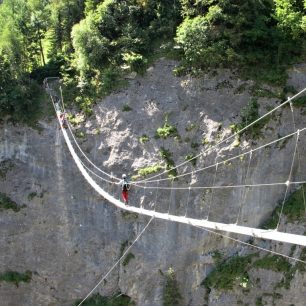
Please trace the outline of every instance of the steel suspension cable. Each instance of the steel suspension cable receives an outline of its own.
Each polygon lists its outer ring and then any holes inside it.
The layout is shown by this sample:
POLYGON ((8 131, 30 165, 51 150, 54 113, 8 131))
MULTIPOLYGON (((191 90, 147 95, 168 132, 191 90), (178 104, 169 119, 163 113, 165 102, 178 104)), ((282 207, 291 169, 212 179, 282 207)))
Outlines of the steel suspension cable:
MULTIPOLYGON (((290 101, 290 105, 292 117, 294 128, 295 131, 296 129, 296 123, 294 113, 293 103, 291 102, 290 101)), ((302 189, 302 193, 304 207, 305 213, 306 216, 306 206, 305 191, 304 184, 303 183, 301 187, 302 189)), ((299 170, 301 166, 301 160, 299 148, 297 145, 297 151, 298 165, 299 170)))
MULTIPOLYGON (((239 221, 239 218, 242 208, 244 205, 246 201, 247 196, 249 188, 250 187, 245 187, 247 188, 242 191, 243 192, 241 201, 238 212, 236 222, 237 225, 239 221)), ((247 169, 245 177, 245 183, 247 180, 249 175, 249 171, 252 158, 252 150, 250 153, 247 169)))
POLYGON ((281 104, 252 122, 240 130, 236 132, 232 135, 226 138, 221 140, 215 144, 215 145, 210 148, 205 150, 187 161, 185 161, 178 165, 174 167, 164 171, 163 173, 157 174, 147 179, 141 181, 137 181, 137 184, 146 180, 149 181, 152 179, 167 173, 184 165, 192 160, 197 158, 205 153, 210 149, 210 150, 233 138, 238 135, 239 135, 251 127, 264 118, 268 116, 280 108, 287 104, 292 100, 296 98, 300 95, 306 91, 306 88, 305 88, 281 104))
MULTIPOLYGON (((297 131, 296 131, 274 140, 270 142, 240 154, 234 156, 225 160, 219 161, 218 164, 226 163, 233 160, 244 156, 248 154, 252 151, 253 153, 259 150, 276 143, 286 139, 295 135, 299 132, 297 131)), ((204 168, 199 168, 190 172, 175 176, 176 179, 179 178, 196 173, 212 168, 216 166, 216 163, 208 166, 202 167, 204 168)), ((151 183, 159 181, 165 181, 173 179, 171 178, 160 178, 162 179, 152 180, 146 180, 147 183, 151 183)), ((138 181, 134 182, 134 186, 143 187, 138 183, 142 183, 145 181, 138 181)), ((306 127, 305 127, 301 129, 300 128, 299 133, 306 131, 306 127)))
MULTIPOLYGON (((207 215, 206 218, 207 221, 209 219, 210 211, 211 206, 213 201, 213 196, 214 190, 212 187, 211 191, 211 195, 209 204, 208 209, 207 215)), ((218 167, 218 163, 216 163, 215 173, 214 176, 212 186, 213 188, 215 185, 215 183, 217 175, 218 167)))
POLYGON ((146 225, 138 235, 131 245, 128 247, 122 255, 110 269, 100 280, 94 287, 86 296, 78 305, 79 306, 83 304, 86 300, 95 290, 107 277, 120 262, 130 250, 133 246, 139 239, 145 231, 150 224, 154 218, 154 216, 152 216, 149 221, 146 225))
POLYGON ((299 137, 299 133, 297 133, 296 136, 296 138, 294 150, 292 160, 289 174, 286 186, 286 189, 282 203, 280 212, 278 222, 276 228, 277 231, 279 227, 282 215, 285 202, 286 202, 287 196, 289 190, 290 182, 292 175, 295 159, 297 148, 299 137))
MULTIPOLYGON (((113 181, 110 181, 100 176, 95 173, 82 162, 79 157, 78 158, 80 162, 86 169, 99 178, 104 181, 109 183, 113 183, 113 181)), ((50 97, 55 111, 57 114, 57 109, 54 101, 53 98, 52 94, 50 92, 50 97)), ((47 85, 49 86, 48 82, 47 85)), ((69 127, 69 122, 68 125, 69 127)))
POLYGON ((267 249, 259 246, 254 245, 250 243, 240 240, 224 234, 220 233, 216 231, 199 226, 195 226, 195 227, 203 230, 210 233, 220 236, 224 238, 227 238, 240 244, 243 244, 249 246, 249 247, 258 249, 262 251, 263 251, 280 256, 281 256, 294 261, 304 263, 302 264, 306 264, 306 261, 290 256, 286 255, 282 253, 270 250, 267 249))
MULTIPOLYGON (((120 181, 120 179, 104 171, 100 168, 95 165, 88 157, 82 149, 78 143, 75 137, 70 124, 68 120, 67 119, 68 123, 67 121, 68 128, 72 137, 72 138, 78 149, 88 162, 97 170, 105 175, 114 179, 118 181, 120 181)), ((66 111, 63 97, 62 90, 61 86, 59 86, 60 89, 62 106, 65 113, 66 113, 66 111)))

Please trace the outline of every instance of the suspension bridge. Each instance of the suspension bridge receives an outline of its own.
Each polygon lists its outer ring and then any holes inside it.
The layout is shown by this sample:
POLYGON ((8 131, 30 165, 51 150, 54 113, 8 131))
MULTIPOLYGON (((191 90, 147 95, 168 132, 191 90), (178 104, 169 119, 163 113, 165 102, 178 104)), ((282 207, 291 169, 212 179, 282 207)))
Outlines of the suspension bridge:
MULTIPOLYGON (((191 218, 185 215, 179 216, 168 213, 164 213, 153 210, 145 209, 142 207, 128 206, 103 189, 93 178, 93 175, 111 184, 113 183, 118 184, 120 179, 100 169, 87 157, 78 144, 68 123, 68 130, 64 129, 61 123, 60 113, 65 112, 61 90, 60 92, 60 98, 50 84, 51 78, 47 78, 45 82, 48 93, 49 93, 61 127, 62 133, 70 153, 81 174, 97 193, 114 205, 123 210, 151 217, 190 225, 218 231, 227 232, 259 238, 294 244, 302 246, 306 246, 306 236, 282 232, 278 231, 278 225, 276 229, 261 229, 238 225, 237 223, 229 224, 211 221, 207 219, 199 219, 191 218), (93 167, 103 173, 108 179, 102 177, 85 165, 76 152, 70 138, 72 136, 73 141, 82 154, 93 167), (71 133, 69 138, 68 131, 71 133)), ((260 184, 230 185, 230 186, 176 187, 143 186, 142 183, 148 183, 159 182, 165 180, 169 180, 172 178, 163 178, 157 179, 157 177, 173 169, 166 170, 162 173, 153 176, 147 179, 133 182, 136 187, 147 189, 185 189, 189 191, 192 189, 207 189, 230 188, 239 188, 282 185, 286 187, 282 208, 289 192, 290 185, 303 185, 304 181, 295 182, 291 181, 292 177, 292 170, 295 158, 298 153, 298 140, 301 134, 305 131, 305 127, 269 143, 226 160, 231 160, 247 154, 251 155, 252 153, 276 142, 294 136, 296 140, 290 171, 287 179, 283 182, 260 184)), ((236 134, 241 133, 279 108, 290 103, 294 99, 306 91, 305 88, 300 92, 250 124, 231 136, 218 142, 216 146, 236 136, 236 134)), ((184 176, 196 173, 210 167, 218 167, 219 162, 207 167, 197 169, 189 173, 185 173, 177 176, 178 177, 184 176)), ((188 162, 186 161, 175 167, 176 168, 180 167, 188 162)), ((193 158, 195 158, 205 153, 202 152, 193 158)))
MULTIPOLYGON (((297 156, 299 167, 301 163, 301 158, 298 146, 298 142, 301 134, 305 132, 306 127, 297 130, 293 109, 292 101, 306 91, 306 88, 254 121, 249 124, 242 129, 228 137, 217 142, 213 147, 216 147, 240 134, 264 118, 270 115, 278 109, 290 103, 294 132, 278 138, 258 147, 205 167, 195 169, 191 172, 187 172, 176 176, 176 178, 193 175, 198 172, 206 170, 210 168, 215 168, 215 174, 212 186, 185 186, 173 187, 173 178, 158 178, 172 170, 182 166, 191 160, 186 161, 172 168, 143 180, 133 182, 133 185, 146 191, 146 189, 156 189, 156 193, 155 202, 157 202, 157 190, 188 190, 188 195, 186 211, 185 215, 181 216, 170 214, 170 208, 166 214, 155 210, 144 209, 142 205, 138 207, 126 205, 110 193, 105 190, 94 180, 92 176, 111 185, 118 184, 122 180, 96 166, 88 157, 84 152, 78 143, 68 121, 67 126, 70 137, 63 125, 61 114, 66 113, 61 87, 59 87, 60 95, 50 86, 49 81, 53 80, 59 81, 59 78, 47 78, 44 80, 45 88, 49 94, 59 122, 62 133, 70 153, 81 174, 94 190, 108 201, 119 208, 134 213, 151 217, 150 219, 127 249, 123 253, 122 255, 84 298, 79 302, 78 306, 82 305, 97 288, 110 274, 126 255, 143 234, 146 230, 154 218, 191 225, 204 230, 208 232, 254 248, 306 264, 304 260, 248 243, 230 236, 226 233, 233 233, 246 236, 274 241, 282 242, 302 246, 306 246, 306 236, 278 231, 284 207, 291 186, 295 185, 301 187, 306 216, 306 202, 304 190, 304 185, 306 181, 292 181, 294 164, 297 156), (279 186, 285 186, 286 190, 281 204, 281 208, 276 228, 268 230, 238 225, 239 213, 235 224, 231 224, 209 221, 209 212, 206 219, 197 219, 188 217, 187 212, 189 201, 190 191, 207 189, 212 190, 235 188, 264 187, 279 186), (259 184, 224 185, 220 186, 215 185, 217 170, 219 165, 245 156, 249 156, 249 160, 246 173, 246 178, 248 175, 253 152, 255 152, 291 137, 295 137, 295 144, 289 173, 285 181, 259 184), (80 158, 76 152, 70 138, 71 137, 73 142, 83 157, 94 169, 89 168, 80 158), (160 182, 172 180, 172 187, 166 187, 158 186, 160 182), (106 178, 95 172, 101 172, 106 178), (155 186, 149 185, 156 182, 155 186)), ((203 151, 191 159, 195 159, 207 152, 203 151)), ((244 198, 239 207, 240 214, 243 202, 246 201, 244 192, 244 198)))

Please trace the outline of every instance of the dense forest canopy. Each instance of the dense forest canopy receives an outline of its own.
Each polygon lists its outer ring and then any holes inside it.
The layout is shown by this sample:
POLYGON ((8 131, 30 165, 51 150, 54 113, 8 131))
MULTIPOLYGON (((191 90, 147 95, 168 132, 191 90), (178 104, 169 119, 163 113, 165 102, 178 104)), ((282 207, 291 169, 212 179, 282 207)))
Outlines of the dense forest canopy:
POLYGON ((290 64, 304 60, 306 24, 306 0, 300 0, 103 0, 3 0, 0 6, 0 113, 2 117, 8 115, 14 120, 28 121, 34 119, 40 108, 42 97, 41 84, 45 76, 60 76, 65 84, 66 95, 71 103, 77 104, 85 113, 90 114, 91 105, 96 97, 108 94, 120 81, 123 75, 132 72, 143 73, 149 63, 159 56, 173 56, 182 63, 176 73, 197 73, 213 68, 224 67, 236 69, 243 75, 279 85, 284 83, 284 71, 290 64))

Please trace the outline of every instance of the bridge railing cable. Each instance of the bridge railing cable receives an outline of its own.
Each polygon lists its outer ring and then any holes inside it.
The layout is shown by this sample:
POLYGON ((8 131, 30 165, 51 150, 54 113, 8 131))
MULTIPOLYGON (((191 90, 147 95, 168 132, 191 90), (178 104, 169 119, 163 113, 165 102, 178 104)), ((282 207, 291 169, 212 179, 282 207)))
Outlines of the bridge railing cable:
POLYGON ((209 150, 211 150, 215 148, 241 134, 248 129, 253 126, 260 121, 273 113, 280 108, 286 105, 306 91, 306 88, 305 88, 299 92, 288 99, 276 107, 271 110, 252 122, 230 136, 217 142, 217 143, 210 148, 205 150, 197 155, 188 160, 183 162, 176 166, 166 170, 161 173, 152 176, 146 179, 137 181, 135 182, 138 183, 146 181, 150 181, 155 178, 168 173, 170 171, 172 171, 186 164, 192 160, 197 158, 204 154, 209 150))
MULTIPOLYGON (((116 177, 112 174, 110 174, 104 171, 93 163, 85 153, 82 149, 78 143, 78 142, 75 137, 70 124, 68 120, 67 124, 69 131, 75 144, 80 152, 89 163, 97 170, 113 180, 120 181, 120 179, 116 177)), ((60 101, 63 112, 66 113, 66 109, 63 96, 62 90, 61 86, 59 86, 60 96, 61 96, 60 101)), ((46 83, 49 87, 48 80, 49 78, 45 78, 46 82, 43 83, 46 83)), ((59 78, 53 77, 51 79, 59 80, 59 78)), ((55 111, 57 112, 57 110, 55 107, 55 111)), ((51 92, 50 95, 51 96, 52 96, 51 92)), ((52 101, 53 103, 55 102, 53 101, 52 101)))
MULTIPOLYGON (((290 106, 291 110, 292 118, 294 129, 295 130, 297 130, 295 117, 294 113, 294 109, 293 104, 294 103, 290 102, 290 106)), ((306 207, 305 190, 304 185, 302 185, 302 194, 304 207, 305 211, 305 216, 306 214, 306 207)), ((298 169, 302 168, 301 167, 301 160, 300 151, 297 143, 297 151, 298 165, 298 169)))
MULTIPOLYGON (((127 206, 123 203, 115 198, 100 187, 92 178, 88 173, 80 161, 73 147, 66 131, 61 124, 60 126, 63 136, 73 159, 80 172, 88 183, 95 189, 95 191, 111 203, 121 209, 152 217, 195 226, 199 226, 215 230, 250 236, 258 238, 274 240, 289 243, 306 246, 306 236, 280 232, 273 230, 267 230, 247 227, 234 224, 228 224, 191 218, 187 218, 183 216, 177 216, 145 209, 138 208, 133 206, 127 206)), ((60 121, 59 113, 56 114, 59 121, 60 121)), ((52 103, 54 101, 51 96, 52 103)))
MULTIPOLYGON (((297 134, 298 133, 300 134, 306 130, 306 127, 303 128, 295 131, 284 136, 267 143, 260 146, 236 155, 232 157, 222 160, 210 165, 200 168, 195 169, 189 172, 178 175, 174 178, 176 179, 189 175, 196 173, 212 168, 216 167, 217 164, 221 165, 242 157, 248 154, 252 151, 253 153, 257 151, 267 147, 284 140, 297 134)), ((133 185, 140 187, 143 182, 146 182, 148 187, 148 183, 154 183, 158 181, 160 182, 164 181, 173 180, 172 176, 167 178, 162 178, 154 180, 145 180, 137 181, 133 182, 133 185)))
POLYGON ((130 250, 134 245, 140 238, 146 230, 154 218, 155 217, 151 217, 151 218, 149 221, 129 247, 126 249, 122 255, 109 270, 99 281, 94 287, 86 296, 78 305, 79 306, 81 306, 89 297, 96 289, 108 276, 121 261, 128 253, 130 250))
POLYGON ((303 260, 295 257, 291 256, 278 252, 261 247, 244 241, 237 239, 225 234, 209 229, 199 226, 195 226, 195 227, 203 230, 209 233, 220 236, 224 238, 226 238, 238 243, 241 244, 245 245, 251 248, 253 248, 266 252, 283 257, 287 259, 302 263, 306 265, 306 261, 303 260))

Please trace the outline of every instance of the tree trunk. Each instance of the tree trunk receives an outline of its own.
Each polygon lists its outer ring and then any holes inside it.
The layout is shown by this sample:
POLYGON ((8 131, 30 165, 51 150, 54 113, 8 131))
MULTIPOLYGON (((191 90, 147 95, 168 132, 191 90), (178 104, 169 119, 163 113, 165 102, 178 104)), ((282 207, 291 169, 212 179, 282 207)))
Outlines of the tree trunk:
POLYGON ((44 67, 46 63, 45 62, 45 58, 43 50, 41 38, 39 38, 39 42, 40 48, 41 57, 43 65, 44 67))

